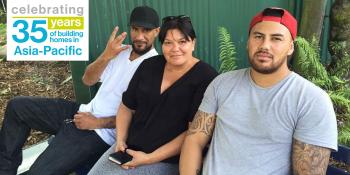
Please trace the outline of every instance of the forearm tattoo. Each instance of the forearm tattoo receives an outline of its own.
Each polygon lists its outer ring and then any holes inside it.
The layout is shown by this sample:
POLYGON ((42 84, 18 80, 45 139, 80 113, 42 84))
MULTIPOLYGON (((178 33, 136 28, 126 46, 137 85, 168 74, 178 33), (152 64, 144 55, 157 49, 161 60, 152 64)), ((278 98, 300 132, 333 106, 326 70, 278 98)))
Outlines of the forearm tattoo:
POLYGON ((198 111, 195 116, 193 121, 191 123, 188 130, 187 135, 191 135, 196 133, 201 132, 210 137, 211 137, 212 134, 214 129, 216 117, 214 114, 210 114, 200 111, 198 111))
POLYGON ((293 151, 292 155, 293 173, 295 175, 325 175, 326 173, 330 155, 330 149, 322 147, 306 144, 295 139, 293 139, 293 151))

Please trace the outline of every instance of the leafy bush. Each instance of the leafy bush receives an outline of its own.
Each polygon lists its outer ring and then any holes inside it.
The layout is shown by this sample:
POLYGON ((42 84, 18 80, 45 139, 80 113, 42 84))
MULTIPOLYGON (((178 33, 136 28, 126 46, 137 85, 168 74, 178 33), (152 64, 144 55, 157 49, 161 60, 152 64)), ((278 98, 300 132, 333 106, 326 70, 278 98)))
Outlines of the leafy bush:
POLYGON ((6 38, 6 24, 4 24, 0 23, 0 46, 1 46, 5 45, 7 41, 6 38))
POLYGON ((349 50, 347 50, 346 42, 342 41, 343 42, 332 42, 330 43, 331 49, 334 53, 333 53, 331 65, 327 67, 329 68, 330 74, 337 75, 343 78, 347 78, 345 77, 349 76, 350 60, 349 50))
POLYGON ((231 40, 231 37, 227 29, 223 27, 219 27, 218 29, 219 39, 219 50, 220 48, 219 56, 219 60, 221 63, 219 70, 219 72, 223 73, 229 71, 237 69, 236 62, 237 59, 235 58, 236 50, 234 44, 231 40))
POLYGON ((6 23, 6 14, 4 10, 2 5, 1 0, 0 1, 0 23, 6 23))
POLYGON ((331 81, 325 68, 321 63, 320 60, 320 56, 319 52, 318 41, 314 38, 310 44, 306 39, 305 39, 301 37, 297 37, 296 42, 296 48, 294 60, 293 65, 293 70, 298 73, 302 75, 305 78, 311 81, 317 85, 321 87, 327 87, 327 88, 331 85, 331 81))
MULTIPOLYGON (((0 50, 2 49, 4 45, 6 45, 7 40, 6 39, 6 24, 0 23, 0 50)), ((0 55, 0 61, 6 60, 6 56, 4 56, 0 55)))

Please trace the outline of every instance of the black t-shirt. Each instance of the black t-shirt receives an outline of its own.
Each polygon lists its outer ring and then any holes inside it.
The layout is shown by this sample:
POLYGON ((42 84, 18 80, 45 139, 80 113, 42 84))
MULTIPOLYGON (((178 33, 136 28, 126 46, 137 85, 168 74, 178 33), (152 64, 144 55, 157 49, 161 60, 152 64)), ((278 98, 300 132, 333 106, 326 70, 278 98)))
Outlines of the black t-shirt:
MULTIPOLYGON (((188 124, 193 118, 202 100, 206 88, 213 79, 217 76, 217 72, 209 65, 201 61, 197 62, 193 67, 161 94, 160 91, 163 74, 166 61, 163 55, 158 55, 143 61, 135 73, 129 84, 128 88, 123 94, 122 100, 124 105, 131 109, 135 110, 128 132, 127 145, 131 148, 147 153, 151 153, 158 148, 172 140, 188 129, 188 124)), ((180 156, 177 156, 161 161, 171 163, 178 163, 180 156)))

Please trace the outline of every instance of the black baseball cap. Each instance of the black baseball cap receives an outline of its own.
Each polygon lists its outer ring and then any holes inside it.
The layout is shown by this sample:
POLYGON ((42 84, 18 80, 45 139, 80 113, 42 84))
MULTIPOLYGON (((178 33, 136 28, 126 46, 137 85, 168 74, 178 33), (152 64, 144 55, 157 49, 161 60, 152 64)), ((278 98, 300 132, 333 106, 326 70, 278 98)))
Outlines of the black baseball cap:
POLYGON ((159 27, 159 17, 157 13, 154 9, 147 6, 141 6, 134 8, 131 14, 130 19, 130 25, 132 26, 145 27, 143 28, 153 29, 159 27))

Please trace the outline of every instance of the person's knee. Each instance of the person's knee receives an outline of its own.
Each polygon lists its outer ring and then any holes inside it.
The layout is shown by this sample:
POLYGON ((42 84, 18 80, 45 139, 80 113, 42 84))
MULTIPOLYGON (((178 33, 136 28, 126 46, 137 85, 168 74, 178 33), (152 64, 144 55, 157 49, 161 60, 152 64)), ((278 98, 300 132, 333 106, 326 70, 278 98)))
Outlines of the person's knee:
POLYGON ((28 101, 28 97, 18 96, 19 97, 15 97, 9 100, 7 104, 7 109, 14 110, 15 110, 21 107, 25 103, 28 101))
POLYGON ((27 100, 28 101, 27 97, 15 97, 11 99, 10 99, 7 104, 6 111, 9 112, 15 112, 21 110, 21 107, 22 109, 24 102, 25 104, 27 100))
POLYGON ((15 97, 11 99, 8 101, 5 113, 5 118, 11 118, 17 120, 24 121, 31 120, 31 119, 27 117, 30 117, 30 115, 26 115, 28 110, 32 110, 32 108, 28 107, 33 102, 30 97, 25 97, 19 96, 21 97, 15 97))

